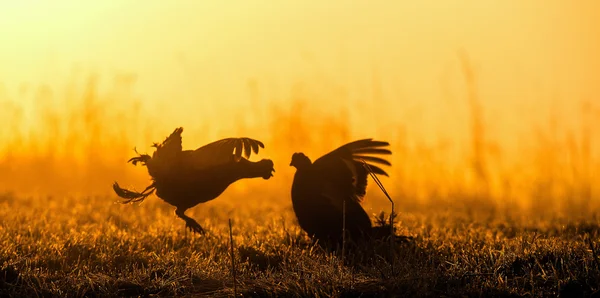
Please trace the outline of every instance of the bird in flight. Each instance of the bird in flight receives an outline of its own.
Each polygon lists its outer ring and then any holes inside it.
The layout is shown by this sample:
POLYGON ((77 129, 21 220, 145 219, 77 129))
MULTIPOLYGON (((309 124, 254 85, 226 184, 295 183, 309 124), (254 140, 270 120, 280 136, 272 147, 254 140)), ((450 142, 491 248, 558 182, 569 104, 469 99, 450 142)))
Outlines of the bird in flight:
POLYGON ((311 162, 310 158, 303 153, 293 153, 290 165, 296 168, 291 190, 291 197, 294 212, 301 228, 310 236, 324 246, 341 244, 344 229, 349 240, 356 242, 375 235, 377 231, 372 225, 370 218, 361 205, 362 200, 366 193, 367 179, 370 171, 376 174, 387 176, 389 175, 376 164, 391 166, 390 162, 378 156, 391 154, 390 150, 384 147, 390 146, 388 142, 378 141, 371 139, 361 139, 344 145, 311 162))
POLYGON ((184 129, 180 127, 175 129, 162 143, 153 145, 156 149, 152 156, 145 154, 139 154, 128 161, 135 165, 139 163, 146 166, 153 183, 140 193, 122 188, 115 181, 113 188, 117 195, 124 199, 121 203, 140 202, 153 193, 166 202, 176 207, 175 214, 186 222, 186 227, 199 234, 205 234, 204 228, 193 219, 185 215, 185 211, 201 203, 213 200, 223 193, 229 185, 241 179, 250 178, 262 178, 266 180, 273 176, 274 164, 271 159, 263 159, 257 162, 248 160, 252 152, 257 155, 259 148, 264 148, 264 144, 257 140, 245 137, 235 138, 226 138, 213 142, 194 150, 182 150, 182 139, 181 134, 184 129))

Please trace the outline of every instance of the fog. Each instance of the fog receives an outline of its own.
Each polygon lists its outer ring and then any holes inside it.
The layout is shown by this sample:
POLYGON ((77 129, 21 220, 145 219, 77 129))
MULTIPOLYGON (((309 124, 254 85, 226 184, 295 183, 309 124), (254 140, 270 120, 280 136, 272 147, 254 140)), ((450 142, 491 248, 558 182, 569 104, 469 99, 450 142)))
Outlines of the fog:
POLYGON ((383 180, 396 198, 427 203, 436 198, 483 195, 492 201, 533 206, 543 196, 545 204, 558 204, 574 197, 589 203, 598 192, 591 180, 599 170, 598 123, 600 112, 600 4, 593 1, 442 1, 380 1, 360 4, 340 1, 251 2, 233 1, 227 4, 204 1, 143 1, 94 1, 22 1, 0 5, 0 189, 26 193, 61 194, 111 194, 110 184, 115 180, 142 188, 148 183, 145 169, 124 163, 137 150, 151 152, 150 144, 163 140, 175 127, 184 126, 184 148, 192 149, 220 138, 245 135, 264 141, 267 147, 256 158, 274 158, 277 174, 272 182, 247 181, 235 186, 230 195, 245 193, 250 188, 287 196, 294 168, 288 167, 292 152, 302 151, 315 158, 353 139, 370 137, 390 141, 393 151, 391 177, 383 180))

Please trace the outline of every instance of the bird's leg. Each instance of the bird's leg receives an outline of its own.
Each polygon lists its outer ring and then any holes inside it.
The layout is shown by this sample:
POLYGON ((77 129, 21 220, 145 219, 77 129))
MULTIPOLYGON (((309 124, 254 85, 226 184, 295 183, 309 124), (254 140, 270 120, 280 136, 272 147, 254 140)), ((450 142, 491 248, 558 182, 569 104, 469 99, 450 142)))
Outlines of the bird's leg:
POLYGON ((181 218, 186 222, 186 228, 188 228, 193 232, 201 234, 205 233, 204 229, 193 219, 185 215, 184 212, 188 209, 178 208, 177 208, 175 212, 176 215, 181 218))

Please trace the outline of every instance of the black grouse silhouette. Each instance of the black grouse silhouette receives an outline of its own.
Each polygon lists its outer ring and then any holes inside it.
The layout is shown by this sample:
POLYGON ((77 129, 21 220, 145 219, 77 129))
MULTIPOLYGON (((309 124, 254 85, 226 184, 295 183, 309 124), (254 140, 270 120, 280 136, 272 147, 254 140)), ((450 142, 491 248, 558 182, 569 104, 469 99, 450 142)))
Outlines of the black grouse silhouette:
POLYGON ((215 199, 231 184, 241 179, 261 177, 266 180, 273 176, 274 169, 272 160, 266 159, 254 162, 248 160, 252 151, 257 155, 259 148, 264 148, 264 144, 257 140, 245 137, 239 138, 225 138, 206 145, 194 150, 182 150, 182 139, 181 134, 184 128, 178 128, 161 144, 153 144, 156 149, 151 158, 148 154, 141 154, 128 160, 136 166, 139 163, 146 166, 153 183, 140 193, 121 188, 116 181, 112 187, 117 195, 125 199, 122 203, 137 202, 142 201, 155 191, 157 196, 166 202, 176 207, 175 214, 186 222, 186 227, 197 233, 204 234, 204 229, 193 219, 185 215, 186 210, 199 204, 215 199))
MULTIPOLYGON (((296 171, 291 189, 292 205, 300 227, 310 236, 324 246, 339 245, 343 238, 344 210, 345 206, 345 227, 347 240, 357 243, 363 240, 379 238, 383 230, 378 227, 373 227, 370 218, 361 205, 362 200, 366 192, 368 174, 367 165, 373 173, 388 176, 385 171, 372 163, 391 166, 390 162, 382 158, 369 155, 390 155, 391 151, 382 147, 390 146, 388 142, 376 141, 369 139, 362 139, 344 145, 319 158, 313 162, 303 153, 294 153, 290 165, 295 167, 296 171)), ((392 230, 388 227, 385 231, 390 235, 392 230)))

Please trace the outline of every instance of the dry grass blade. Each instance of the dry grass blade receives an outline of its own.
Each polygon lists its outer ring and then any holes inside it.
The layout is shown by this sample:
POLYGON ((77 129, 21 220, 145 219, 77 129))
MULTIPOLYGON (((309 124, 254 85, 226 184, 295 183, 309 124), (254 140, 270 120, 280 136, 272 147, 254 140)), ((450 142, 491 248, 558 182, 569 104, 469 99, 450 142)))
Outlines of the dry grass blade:
POLYGON ((343 223, 342 228, 342 261, 344 261, 345 257, 346 236, 346 201, 344 200, 342 204, 343 211, 342 218, 343 223))
POLYGON ((590 234, 588 232, 587 237, 588 243, 592 252, 594 261, 596 266, 597 270, 600 270, 600 261, 598 258, 595 246, 592 240, 592 238, 590 234))
MULTIPOLYGON (((390 224, 390 253, 391 259, 394 260, 394 245, 395 241, 394 220, 394 216, 395 212, 394 207, 394 203, 392 199, 381 182, 363 158, 362 163, 378 186, 386 196, 391 203, 390 224)), ((392 261, 391 263, 391 267, 392 277, 394 274, 394 262, 392 261)))
POLYGON ((391 205, 390 224, 392 228, 392 233, 393 231, 393 226, 394 206, 395 208, 394 202, 388 193, 385 188, 376 175, 372 170, 370 165, 365 162, 365 160, 362 160, 363 163, 370 175, 378 186, 386 196, 389 201, 390 201, 391 205))
POLYGON ((234 247, 232 231, 232 223, 230 218, 229 220, 229 227, 230 245, 232 270, 233 284, 234 293, 234 297, 237 297, 237 287, 236 268, 235 264, 234 247))

